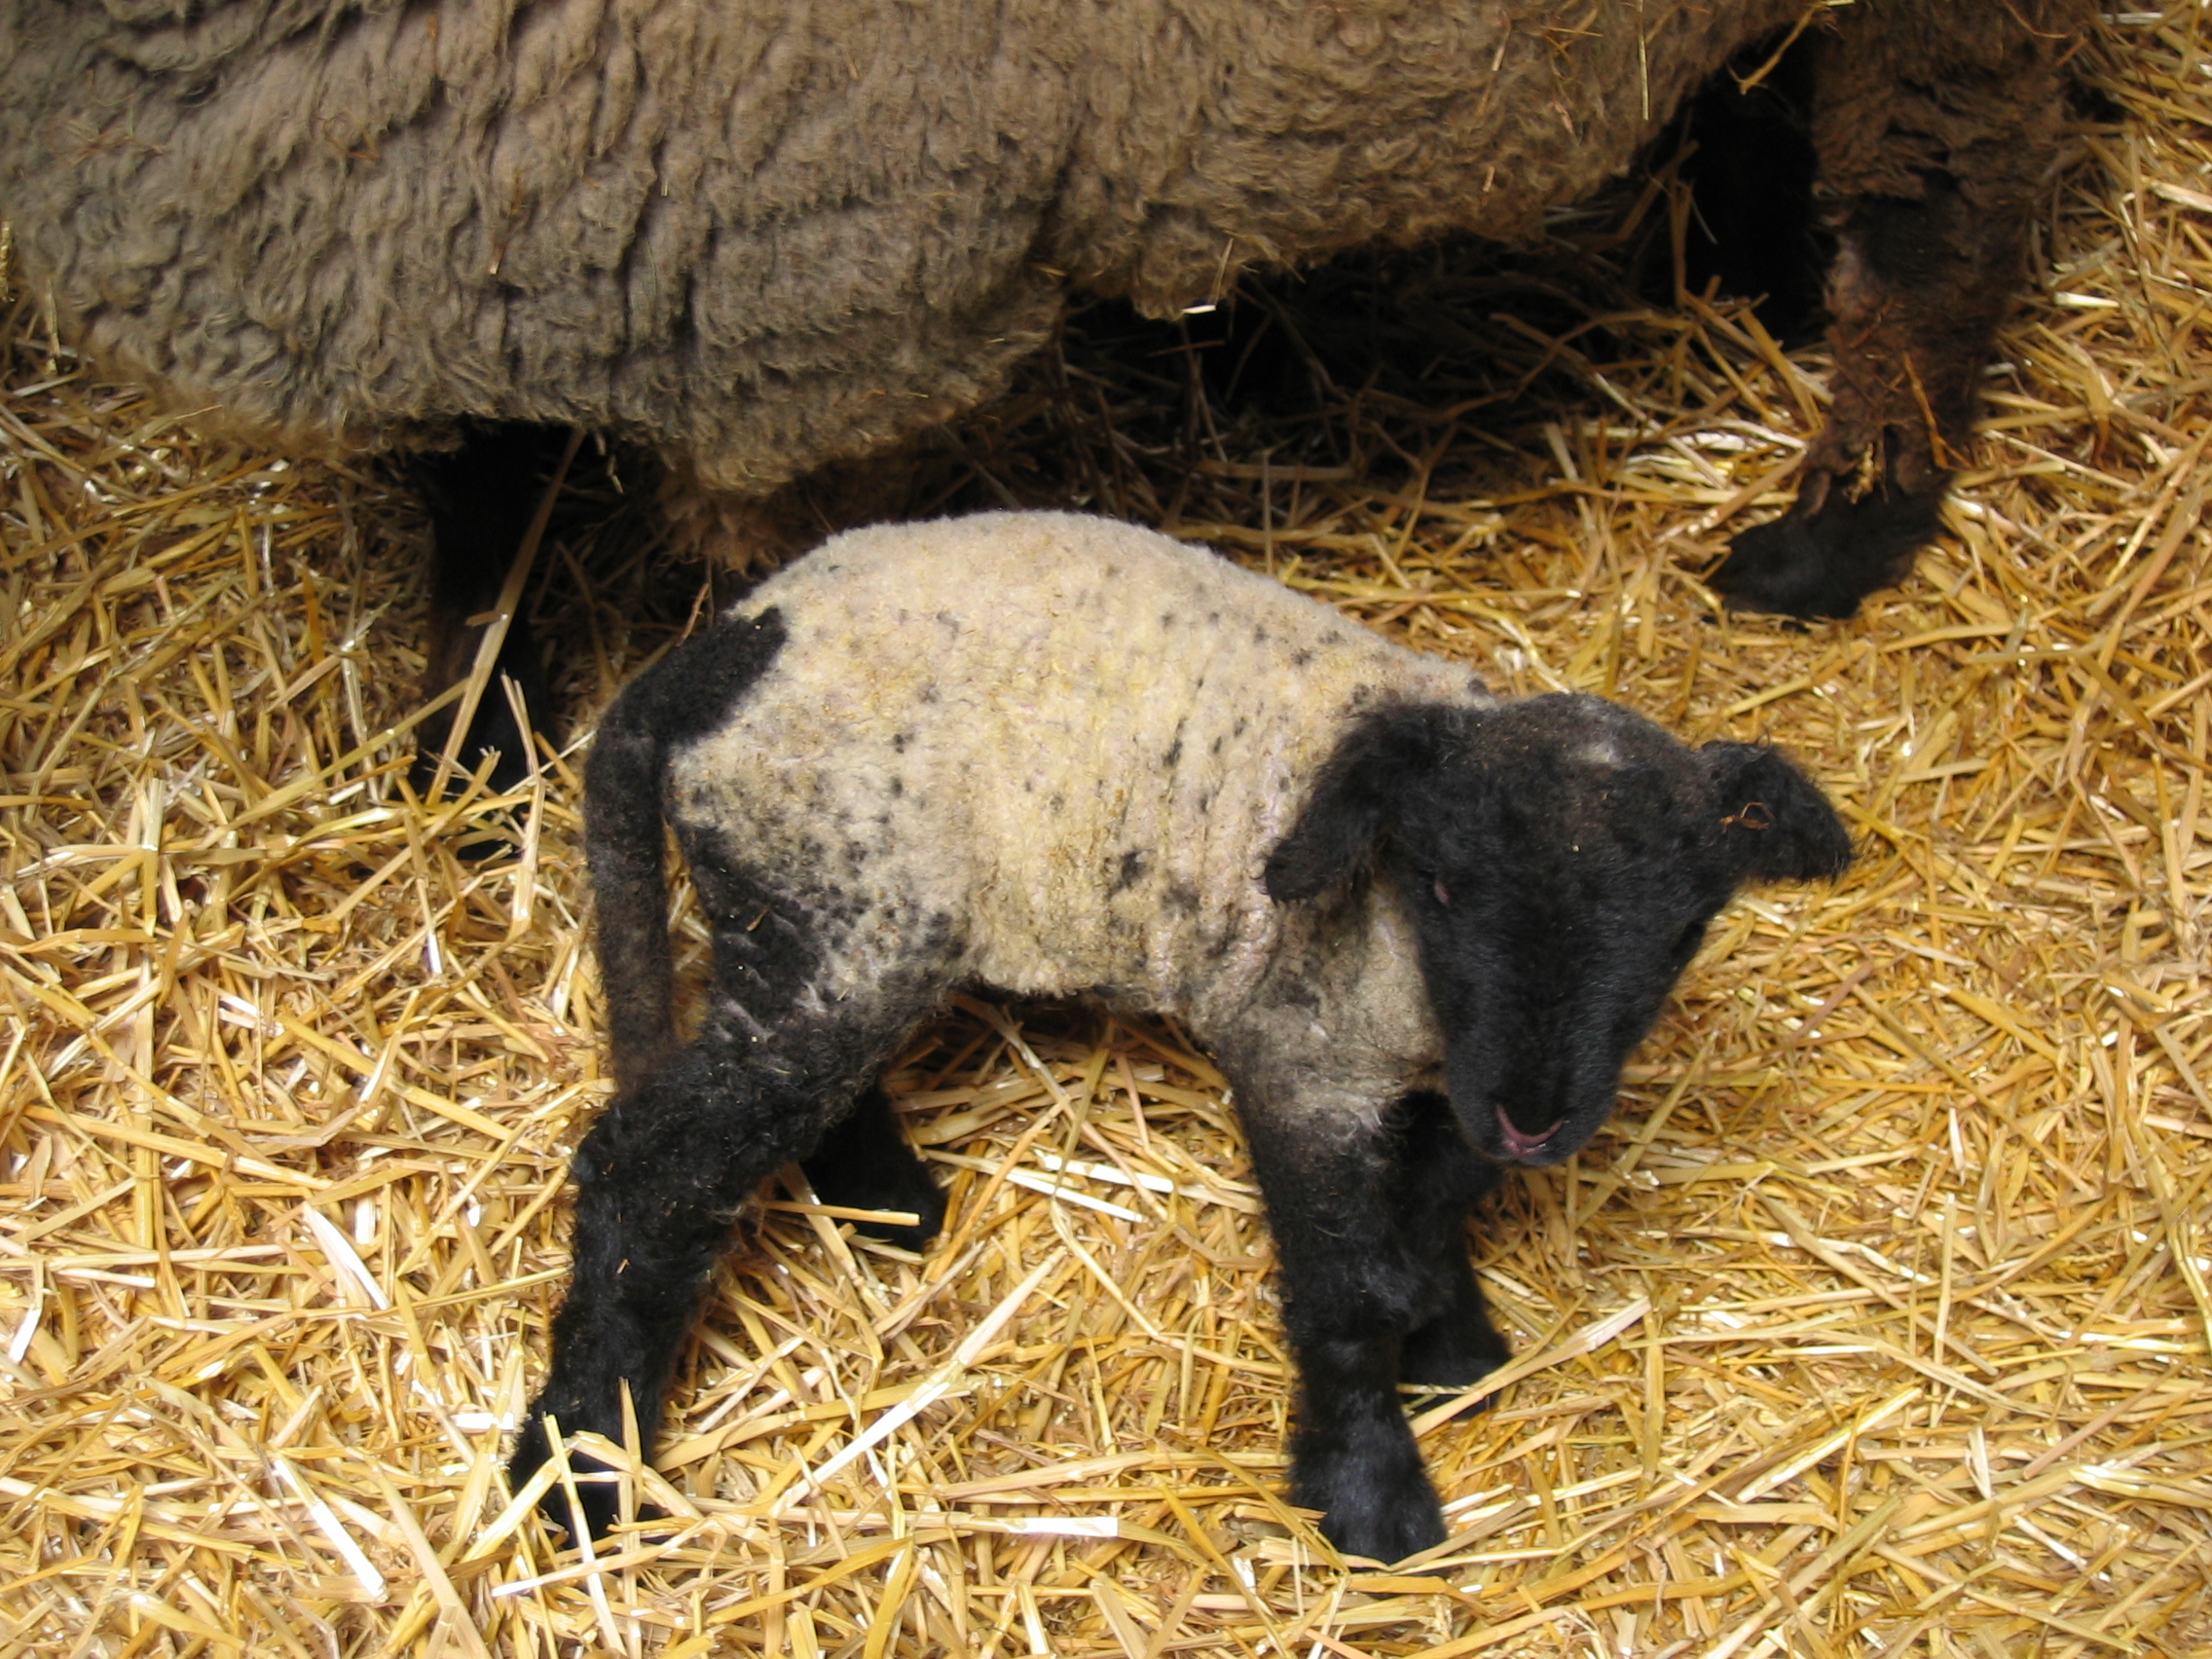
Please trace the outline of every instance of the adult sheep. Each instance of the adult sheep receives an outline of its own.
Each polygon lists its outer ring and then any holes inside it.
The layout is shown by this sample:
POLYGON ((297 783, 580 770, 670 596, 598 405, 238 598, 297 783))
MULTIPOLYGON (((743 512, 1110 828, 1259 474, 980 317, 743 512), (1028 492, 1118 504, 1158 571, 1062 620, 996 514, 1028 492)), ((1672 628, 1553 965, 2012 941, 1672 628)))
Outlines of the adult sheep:
MULTIPOLYGON (((2029 205, 2054 156, 2061 63, 2089 0, 1138 0, 1125 3, 859 0, 0 0, 0 199, 32 288, 102 361, 296 443, 414 444, 469 421, 571 424, 641 439, 669 460, 688 509, 762 503, 818 469, 875 454, 982 399, 1050 333, 1071 288, 1126 299, 1157 317, 1222 296, 1245 266, 1300 266, 1364 242, 1409 243, 1459 231, 1512 240, 1623 168, 1689 95, 1748 46, 1812 23, 1819 195, 1834 230, 1832 407, 1786 518, 1744 534, 1716 580, 1747 608, 1846 616, 1927 538, 1974 410, 1976 378, 2019 265, 2029 205)), ((498 456, 463 456, 439 482, 439 603, 452 620, 487 608, 519 513, 467 502, 498 456)))
MULTIPOLYGON (((1101 519, 1029 512, 857 532, 830 541, 631 685, 608 713, 587 767, 587 830, 618 1095, 577 1149, 573 1281, 555 1323, 551 1368, 513 1456, 518 1482, 549 1456, 542 1420, 621 1437, 625 1384, 648 1448, 675 1357, 734 1212, 782 1161, 803 1159, 827 1202, 917 1211, 925 1239, 944 1206, 873 1086, 876 1072, 957 986, 1092 996, 1180 1019, 1230 1077, 1276 1245, 1300 1387, 1291 1490, 1343 1550, 1396 1561, 1445 1535, 1396 1385, 1471 1383, 1505 1359, 1469 1264, 1463 1221, 1505 1165, 1560 1162, 1609 1116, 1623 1064, 1719 908, 1742 882, 1833 876, 1850 859, 1848 836, 1819 791, 1770 749, 1720 742, 1696 751, 1601 698, 1563 694, 1500 704, 1466 667, 1407 651, 1279 584, 1151 533, 1101 519), (679 1049, 671 1020, 663 819, 674 825, 714 936, 715 976, 700 1035, 679 1049)), ((612 1497, 597 1488, 589 1519, 604 1527, 612 1497)))

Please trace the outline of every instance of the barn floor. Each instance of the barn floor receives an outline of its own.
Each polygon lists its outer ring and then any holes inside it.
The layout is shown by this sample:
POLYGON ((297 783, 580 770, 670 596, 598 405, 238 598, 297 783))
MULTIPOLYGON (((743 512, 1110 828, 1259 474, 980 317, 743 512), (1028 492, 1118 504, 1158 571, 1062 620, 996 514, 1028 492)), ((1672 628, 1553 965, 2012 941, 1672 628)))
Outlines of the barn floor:
POLYGON ((1500 688, 1603 690, 1698 739, 1777 740, 1842 803, 1863 856, 1836 888, 1753 894, 1728 911, 1635 1065, 1614 1125, 1569 1165, 1520 1179, 1478 1232, 1478 1262, 1518 1356, 1486 1413, 1456 1396, 1416 1402, 1454 1536, 1417 1573, 1339 1561, 1278 1494, 1287 1395, 1262 1221, 1218 1075, 1172 1029, 1072 1008, 964 1002, 914 1043, 889 1084, 953 1198, 948 1237, 920 1258, 858 1239, 787 1188, 742 1228, 638 1494, 669 1512, 582 1561, 554 1547, 502 1485, 500 1450, 539 1368, 563 1268, 565 1157, 606 1095, 577 838, 576 762, 604 696, 696 613, 701 578, 659 556, 601 467, 554 537, 534 603, 565 667, 570 739, 519 795, 422 807, 403 793, 420 661, 419 529, 382 475, 241 449, 85 372, 19 296, 0 338, 0 1656, 504 1654, 1637 1656, 2212 1654, 2212 1005, 2206 964, 2212 589, 2202 460, 2212 417, 2212 24, 2181 5, 2120 18, 2090 59, 2096 91, 2039 235, 2040 290, 2007 331, 1986 424, 1940 547, 1856 621, 1802 629, 1724 614, 1697 579, 1730 532, 1771 509, 1823 394, 1818 351, 1780 351, 1741 305, 1592 305, 1574 283, 1639 199, 1567 220, 1523 291, 1474 256, 1406 259, 1345 282, 1390 288, 1373 385, 1344 378, 1298 319, 1343 313, 1327 294, 1245 300, 1244 333, 1211 349, 1093 313, 1019 393, 962 431, 963 499, 1077 501, 1208 540, 1417 646, 1476 661, 1500 688), (1249 397, 1222 355, 1318 394, 1249 397))

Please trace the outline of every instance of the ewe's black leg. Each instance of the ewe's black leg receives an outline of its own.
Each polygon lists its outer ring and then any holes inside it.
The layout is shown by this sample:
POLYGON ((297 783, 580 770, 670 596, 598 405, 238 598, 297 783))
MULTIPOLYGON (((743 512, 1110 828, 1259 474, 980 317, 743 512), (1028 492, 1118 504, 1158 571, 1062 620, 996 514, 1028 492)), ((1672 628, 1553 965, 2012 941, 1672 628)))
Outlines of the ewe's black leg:
MULTIPOLYGON (((484 629, 469 620, 495 608, 511 565, 567 438, 563 429, 513 424, 471 426, 459 450, 418 457, 409 470, 429 513, 431 532, 431 589, 424 695, 432 698, 470 674, 484 629)), ((527 614, 517 609, 458 758, 463 772, 473 772, 489 751, 499 752, 491 782, 497 791, 516 787, 528 775, 530 755, 500 679, 513 679, 534 723, 544 720, 548 700, 544 674, 527 614)), ((419 791, 428 790, 451 730, 451 713, 443 713, 423 725, 412 779, 419 791)))
POLYGON ((1308 1110, 1294 1124, 1274 1120, 1241 1079, 1236 1086, 1280 1264, 1285 1326, 1300 1372, 1291 1454, 1292 1501, 1324 1511, 1322 1530, 1342 1551, 1389 1562, 1432 1546, 1445 1538, 1441 1510, 1398 1396, 1401 1347, 1407 1333, 1436 1317, 1449 1291, 1435 1271, 1433 1248, 1413 1252, 1393 1214, 1399 1171, 1390 1130, 1349 1135, 1308 1110))
POLYGON ((1400 1224, 1413 1258, 1425 1261, 1433 1283, 1442 1286, 1443 1308, 1405 1336, 1399 1368, 1400 1382, 1448 1388, 1468 1387, 1507 1360, 1510 1348, 1493 1326, 1470 1260, 1465 1223, 1471 1208, 1498 1185, 1499 1170, 1470 1151, 1444 1096, 1426 1093, 1411 1096, 1401 1107, 1405 1124, 1399 1144, 1400 1224))
POLYGON ((889 1102, 879 1086, 868 1087, 846 1117, 830 1128, 815 1152, 800 1161, 820 1201, 850 1208, 914 1212, 921 1218, 916 1226, 855 1222, 859 1232, 913 1251, 923 1249, 942 1226, 945 1197, 905 1140, 889 1102))
POLYGON ((1811 199, 1816 158, 1810 129, 1815 57, 1811 41, 1801 40, 1776 57, 1779 36, 1754 43, 1710 82, 1689 106, 1684 136, 1689 141, 1677 174, 1692 191, 1695 208, 1684 228, 1681 279, 1688 293, 1703 294, 1715 279, 1721 294, 1754 298, 1756 314, 1770 333, 1789 346, 1804 344, 1821 303, 1825 252, 1811 199), (1748 87, 1744 83, 1764 66, 1765 74, 1748 87))
MULTIPOLYGON (((571 1288, 554 1322, 551 1370, 517 1441, 509 1475, 519 1485, 549 1456, 541 1419, 550 1411, 566 1434, 590 1429, 618 1441, 622 1434, 621 1391, 627 1382, 644 1446, 649 1453, 672 1369, 711 1271, 726 1243, 730 1221, 760 1180, 785 1162, 811 1153, 830 1124, 842 1114, 907 1027, 897 1022, 885 1032, 819 1031, 767 1046, 714 1028, 607 1110, 576 1151, 571 1171, 577 1188, 571 1288)), ((611 1490, 592 1482, 583 1488, 587 1522, 596 1535, 615 1518, 611 1490)), ((566 1500, 556 1492, 544 1505, 550 1517, 567 1526, 566 1500)))
POLYGON ((1852 617, 1867 595, 1904 580, 1920 548, 1936 537, 1953 466, 1969 441, 1980 367, 1988 355, 2008 288, 1992 279, 1971 284, 1965 259, 1952 250, 1972 240, 1967 206, 1956 186, 1939 176, 1927 179, 1923 201, 1862 199, 1840 210, 1831 342, 1838 353, 1836 413, 1809 455, 1796 499, 1783 517, 1737 535, 1727 558, 1709 577, 1734 608, 1815 619, 1852 617))
POLYGON ((1917 7, 1908 20, 1893 6, 1845 7, 1816 40, 1813 138, 1818 155, 1816 189, 1838 243, 1827 286, 1833 407, 1805 460, 1796 502, 1783 520, 1743 534, 1712 579, 1737 608, 1815 617, 1851 615, 1867 593, 1903 577, 1918 547, 1933 536, 1949 475, 1964 461, 1984 366, 2010 296, 2020 284, 2027 230, 2055 155, 2064 110, 2059 66, 2092 18, 2086 0, 2012 0, 1995 7, 1917 7))

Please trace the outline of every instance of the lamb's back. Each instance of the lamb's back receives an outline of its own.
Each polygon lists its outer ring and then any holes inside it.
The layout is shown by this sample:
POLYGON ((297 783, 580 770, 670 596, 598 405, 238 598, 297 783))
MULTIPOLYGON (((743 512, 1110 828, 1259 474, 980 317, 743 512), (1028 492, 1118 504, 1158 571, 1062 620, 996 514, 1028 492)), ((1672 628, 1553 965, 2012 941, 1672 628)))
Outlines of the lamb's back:
POLYGON ((1311 600, 1204 551, 1109 521, 1059 514, 1006 514, 856 533, 837 539, 755 592, 744 611, 777 610, 788 636, 779 657, 719 732, 673 758, 677 815, 720 826, 731 855, 766 871, 849 953, 855 984, 877 975, 915 938, 955 929, 974 977, 1022 992, 1096 991, 1171 1008, 1263 967, 1277 918, 1258 880, 1267 854, 1289 829, 1318 768, 1359 712, 1389 700, 1489 701, 1465 667, 1406 651, 1311 600))

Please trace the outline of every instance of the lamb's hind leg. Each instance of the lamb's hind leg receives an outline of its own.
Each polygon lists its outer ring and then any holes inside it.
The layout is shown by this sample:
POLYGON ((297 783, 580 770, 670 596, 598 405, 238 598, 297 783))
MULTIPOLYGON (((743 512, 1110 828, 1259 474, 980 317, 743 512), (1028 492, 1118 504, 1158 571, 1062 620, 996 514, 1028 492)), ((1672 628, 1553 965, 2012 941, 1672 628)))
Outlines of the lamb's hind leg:
MULTIPOLYGON (((677 1058, 612 1103, 579 1146, 571 1169, 577 1187, 571 1285, 553 1326, 551 1370, 517 1441, 509 1475, 519 1485, 550 1455, 542 1419, 550 1412, 565 1434, 587 1429, 619 1441, 623 1433, 622 1389, 627 1384, 644 1448, 650 1449, 671 1371, 734 1215, 760 1180, 785 1162, 809 1154, 891 1053, 920 1011, 903 1009, 881 1019, 780 1034, 771 1045, 713 1026, 677 1058)), ((581 1488, 586 1523, 596 1535, 615 1518, 613 1494, 596 1481, 581 1488)), ((566 1505, 559 1492, 548 1494, 547 1513, 566 1526, 566 1505)))

